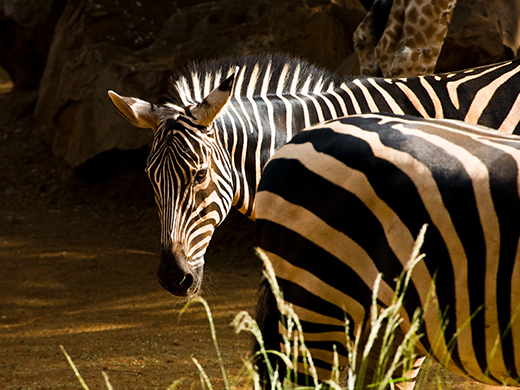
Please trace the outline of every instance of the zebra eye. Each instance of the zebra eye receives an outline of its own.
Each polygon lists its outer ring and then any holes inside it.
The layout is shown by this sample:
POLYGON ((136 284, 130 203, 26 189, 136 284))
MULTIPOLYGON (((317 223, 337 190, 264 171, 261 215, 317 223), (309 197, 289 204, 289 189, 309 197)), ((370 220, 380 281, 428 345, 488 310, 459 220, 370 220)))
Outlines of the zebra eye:
POLYGON ((208 171, 208 169, 207 168, 203 168, 198 171, 197 172, 195 175, 195 180, 198 184, 199 183, 203 182, 207 175, 208 171))

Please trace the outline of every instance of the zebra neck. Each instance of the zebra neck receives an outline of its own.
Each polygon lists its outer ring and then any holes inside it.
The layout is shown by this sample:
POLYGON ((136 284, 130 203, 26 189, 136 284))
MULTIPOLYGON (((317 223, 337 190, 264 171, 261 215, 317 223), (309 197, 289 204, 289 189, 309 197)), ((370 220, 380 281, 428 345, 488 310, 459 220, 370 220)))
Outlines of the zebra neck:
POLYGON ((274 153, 303 129, 328 120, 355 113, 377 111, 377 107, 371 109, 358 103, 360 91, 368 81, 363 79, 345 84, 345 83, 335 88, 330 87, 325 91, 300 91, 290 94, 232 97, 215 122, 220 134, 222 147, 228 150, 231 161, 234 180, 234 193, 233 206, 248 217, 254 218, 254 200, 263 167, 274 153))
POLYGON ((215 119, 216 135, 217 142, 224 153, 219 154, 224 158, 229 159, 228 164, 219 164, 222 165, 229 165, 231 169, 231 182, 227 183, 220 182, 220 191, 222 195, 229 195, 232 199, 231 205, 246 216, 251 217, 254 207, 254 199, 257 184, 255 175, 251 171, 251 167, 254 165, 248 155, 250 152, 252 140, 248 145, 248 138, 245 132, 246 127, 243 123, 243 118, 240 119, 227 110, 226 110, 215 119))
POLYGON ((215 121, 222 147, 228 150, 233 171, 234 191, 233 206, 250 218, 254 218, 254 200, 263 167, 271 156, 283 145, 304 128, 316 123, 336 118, 347 113, 342 106, 332 107, 330 103, 333 92, 325 93, 303 93, 232 98, 215 121))

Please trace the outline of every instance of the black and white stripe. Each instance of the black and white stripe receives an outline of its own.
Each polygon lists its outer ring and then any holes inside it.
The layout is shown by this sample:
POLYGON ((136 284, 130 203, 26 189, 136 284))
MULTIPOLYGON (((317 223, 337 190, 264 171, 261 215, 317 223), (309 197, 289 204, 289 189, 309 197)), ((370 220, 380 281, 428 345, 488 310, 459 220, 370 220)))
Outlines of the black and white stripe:
MULTIPOLYGON (((353 331, 365 327, 370 315, 372 288, 379 272, 383 277, 378 294, 378 303, 384 307, 390 304, 395 288, 395 281, 409 261, 415 238, 424 223, 428 226, 422 251, 427 257, 414 268, 404 307, 402 329, 406 332, 416 308, 424 307, 431 294, 433 298, 424 314, 424 323, 419 348, 454 372, 478 381, 498 385, 520 385, 520 251, 520 138, 513 135, 503 135, 480 126, 449 120, 435 120, 385 114, 367 114, 346 117, 321 124, 300 133, 278 151, 265 167, 256 200, 256 212, 260 246, 272 261, 286 301, 291 303, 302 321, 305 335, 322 379, 328 379, 332 362, 332 344, 337 342, 341 365, 348 365, 343 330, 345 314, 349 320, 353 331)), ((270 347, 277 343, 278 335, 263 334, 270 347)), ((264 319, 262 328, 276 329, 264 319)))
POLYGON ((227 214, 231 205, 250 218, 255 219, 254 200, 263 167, 274 152, 304 128, 316 123, 351 114, 374 112, 385 112, 437 118, 452 118, 482 124, 506 133, 520 132, 520 60, 447 74, 398 79, 364 78, 345 79, 300 60, 276 55, 228 59, 189 65, 172 77, 170 92, 164 103, 154 104, 109 92, 112 100, 121 113, 137 126, 153 128, 155 136, 150 159, 155 171, 150 175, 160 209, 164 254, 159 273, 163 286, 175 294, 185 295, 197 292, 202 275, 202 259, 214 229, 227 214), (193 187, 193 170, 200 171, 204 166, 210 173, 203 187, 212 185, 209 199, 203 197, 202 187, 193 187), (193 210, 213 208, 218 218, 200 219, 193 210), (207 110, 212 121, 206 123, 191 113, 207 110), (181 149, 169 146, 172 142, 180 143, 190 150, 189 156, 181 149), (225 82, 229 95, 217 93, 225 82), (212 154, 206 153, 201 145, 211 145, 212 154), (166 254, 172 247, 176 248, 174 256, 166 254), (192 276, 190 263, 198 267, 192 276), (195 284, 186 290, 192 278, 195 284), (182 281, 184 288, 174 287, 182 281))
POLYGON ((239 198, 234 206, 249 217, 254 211, 254 196, 262 168, 269 157, 282 145, 304 128, 317 123, 347 115, 372 112, 384 112, 433 118, 446 118, 463 120, 470 123, 477 123, 507 133, 520 132, 520 60, 507 62, 453 73, 397 79, 373 78, 352 78, 348 80, 314 67, 306 62, 285 57, 248 57, 193 65, 182 70, 185 74, 178 77, 174 84, 173 101, 179 105, 190 105, 199 102, 226 77, 238 69, 233 96, 215 122, 221 136, 221 141, 230 152, 241 179, 236 183, 239 198))

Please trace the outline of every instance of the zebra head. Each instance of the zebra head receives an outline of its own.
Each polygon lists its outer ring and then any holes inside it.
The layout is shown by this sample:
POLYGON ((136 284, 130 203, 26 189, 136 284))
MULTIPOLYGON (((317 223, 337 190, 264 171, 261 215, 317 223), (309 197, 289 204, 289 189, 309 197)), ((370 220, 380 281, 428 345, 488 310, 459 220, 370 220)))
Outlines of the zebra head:
POLYGON ((154 139, 147 165, 147 172, 153 187, 161 221, 161 258, 157 273, 160 284, 169 292, 178 296, 190 296, 198 292, 202 281, 205 252, 215 229, 230 211, 234 196, 232 172, 229 152, 220 143, 213 121, 229 100, 234 80, 233 74, 206 96, 200 103, 183 107, 168 103, 157 105, 135 98, 122 97, 111 91, 109 95, 116 108, 134 125, 154 129, 154 139))

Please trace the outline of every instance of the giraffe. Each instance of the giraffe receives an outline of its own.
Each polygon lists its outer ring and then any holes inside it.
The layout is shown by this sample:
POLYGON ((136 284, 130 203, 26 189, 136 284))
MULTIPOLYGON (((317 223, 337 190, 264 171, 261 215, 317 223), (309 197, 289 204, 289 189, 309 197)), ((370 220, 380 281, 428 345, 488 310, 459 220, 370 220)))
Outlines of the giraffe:
POLYGON ((439 55, 450 23, 457 0, 375 0, 367 15, 357 28, 353 36, 355 49, 359 57, 361 74, 369 76, 381 75, 380 68, 383 77, 400 77, 433 73, 439 55))

